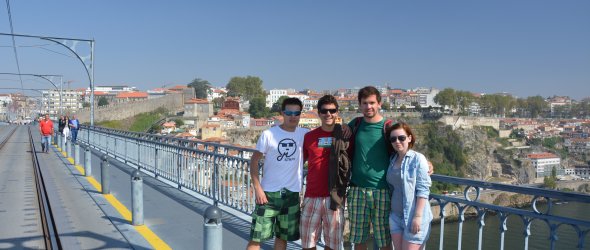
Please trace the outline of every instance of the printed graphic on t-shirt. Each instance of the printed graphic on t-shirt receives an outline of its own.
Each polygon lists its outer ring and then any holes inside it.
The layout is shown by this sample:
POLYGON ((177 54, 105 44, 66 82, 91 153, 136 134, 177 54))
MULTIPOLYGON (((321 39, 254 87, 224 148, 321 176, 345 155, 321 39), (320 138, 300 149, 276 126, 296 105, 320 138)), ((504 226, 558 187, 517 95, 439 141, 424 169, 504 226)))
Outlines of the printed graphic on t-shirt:
POLYGON ((291 161, 295 160, 295 157, 290 157, 292 156, 296 153, 297 149, 297 144, 293 139, 289 138, 285 138, 279 142, 277 149, 278 149, 279 155, 277 158, 277 161, 291 161))
POLYGON ((320 137, 322 138, 318 138, 318 147, 321 148, 327 148, 331 147, 332 143, 333 137, 320 137))

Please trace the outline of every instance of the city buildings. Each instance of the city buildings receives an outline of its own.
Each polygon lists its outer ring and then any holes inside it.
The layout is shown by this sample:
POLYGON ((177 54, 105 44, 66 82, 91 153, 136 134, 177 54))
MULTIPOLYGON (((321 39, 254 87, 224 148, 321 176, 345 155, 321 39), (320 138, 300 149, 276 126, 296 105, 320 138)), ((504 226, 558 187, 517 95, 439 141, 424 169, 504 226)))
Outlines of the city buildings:
POLYGON ((565 175, 565 170, 561 166, 561 161, 560 157, 552 153, 548 153, 536 153, 528 154, 527 157, 531 162, 534 168, 535 168, 536 178, 541 178, 547 176, 551 176, 553 169, 555 169, 557 175, 565 175))

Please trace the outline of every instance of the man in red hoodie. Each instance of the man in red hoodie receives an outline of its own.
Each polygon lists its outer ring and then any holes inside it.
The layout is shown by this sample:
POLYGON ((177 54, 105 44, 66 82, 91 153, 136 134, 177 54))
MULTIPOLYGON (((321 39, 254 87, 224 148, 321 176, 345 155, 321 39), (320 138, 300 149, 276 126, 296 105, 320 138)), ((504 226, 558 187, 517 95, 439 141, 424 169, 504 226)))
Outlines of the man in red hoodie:
POLYGON ((40 133, 42 137, 42 151, 46 153, 48 153, 49 147, 49 142, 51 141, 51 137, 54 131, 54 126, 51 120, 50 119, 48 114, 45 114, 45 119, 40 122, 40 133))

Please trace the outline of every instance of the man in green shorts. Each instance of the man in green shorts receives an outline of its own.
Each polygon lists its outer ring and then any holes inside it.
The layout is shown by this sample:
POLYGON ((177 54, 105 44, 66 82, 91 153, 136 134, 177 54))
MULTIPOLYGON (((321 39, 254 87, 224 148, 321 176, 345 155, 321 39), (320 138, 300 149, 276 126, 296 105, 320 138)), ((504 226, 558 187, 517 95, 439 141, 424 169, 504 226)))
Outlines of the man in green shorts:
POLYGON ((247 249, 260 249, 260 243, 275 236, 275 242, 274 249, 286 249, 287 241, 295 241, 300 239, 300 193, 302 185, 303 152, 302 147, 305 133, 310 130, 298 127, 303 104, 298 98, 287 98, 282 102, 281 113, 284 123, 264 131, 257 142, 256 149, 251 159, 250 172, 256 198, 256 206, 252 216, 250 239, 247 249), (263 177, 261 181, 259 177, 259 162, 264 156, 263 177))
POLYGON ((391 238, 389 230, 389 216, 391 204, 391 192, 386 180, 386 174, 389 164, 389 153, 387 147, 386 139, 383 134, 386 119, 380 114, 381 102, 381 95, 375 87, 369 86, 359 89, 358 98, 359 104, 363 117, 352 120, 348 125, 355 131, 354 138, 354 146, 350 187, 347 198, 350 224, 350 241, 355 244, 354 250, 367 249, 366 242, 370 233, 369 225, 373 227, 374 240, 381 249, 391 249, 391 238))
MULTIPOLYGON (((372 225, 375 243, 381 249, 392 249, 391 238, 389 227, 389 216, 391 208, 391 192, 386 180, 386 173, 390 162, 389 158, 393 148, 384 134, 384 127, 393 125, 393 121, 385 119, 380 113, 381 103, 381 93, 373 86, 367 86, 358 91, 359 106, 363 116, 352 120, 348 124, 354 132, 353 136, 352 171, 350 185, 347 198, 350 226, 350 241, 355 244, 354 250, 362 250, 367 249, 366 243, 370 230, 368 226, 372 225)), ((429 162, 429 174, 432 173, 433 165, 429 162)))

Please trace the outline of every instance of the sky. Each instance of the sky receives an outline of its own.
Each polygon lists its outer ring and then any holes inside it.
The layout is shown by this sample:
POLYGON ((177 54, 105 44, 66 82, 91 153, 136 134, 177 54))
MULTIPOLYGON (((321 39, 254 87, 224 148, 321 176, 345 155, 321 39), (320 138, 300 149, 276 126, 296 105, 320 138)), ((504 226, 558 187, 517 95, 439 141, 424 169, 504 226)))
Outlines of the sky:
MULTIPOLYGON (((566 95, 578 100, 590 95, 590 0, 551 1, 541 0, 505 0, 483 1, 460 0, 388 1, 314 1, 310 0, 292 1, 73 1, 55 0, 51 1, 13 0, 9 2, 14 33, 21 34, 95 40, 95 85, 127 85, 145 89, 189 83, 196 78, 208 80, 214 86, 225 86, 232 76, 260 76, 266 89, 285 88, 322 90, 376 85, 400 88, 430 87, 459 89, 480 93, 510 93, 518 97, 566 95)), ((88 87, 89 80, 84 67, 65 47, 35 38, 15 38, 17 57, 11 36, 0 36, 0 72, 18 73, 17 58, 21 73, 62 75, 71 88, 88 87)), ((7 4, 5 0, 0 5, 0 33, 11 33, 7 4)), ((35 77, 23 76, 23 88, 47 88, 47 83, 35 77)), ((21 85, 18 77, 0 75, 0 90, 21 85)), ((80 42, 74 48, 82 57, 90 55, 89 43, 80 42)))

